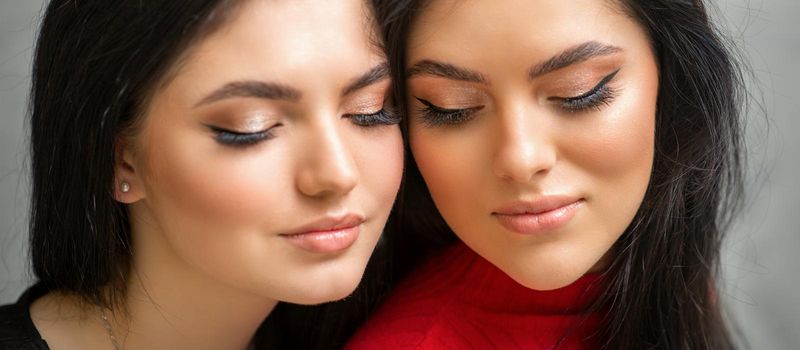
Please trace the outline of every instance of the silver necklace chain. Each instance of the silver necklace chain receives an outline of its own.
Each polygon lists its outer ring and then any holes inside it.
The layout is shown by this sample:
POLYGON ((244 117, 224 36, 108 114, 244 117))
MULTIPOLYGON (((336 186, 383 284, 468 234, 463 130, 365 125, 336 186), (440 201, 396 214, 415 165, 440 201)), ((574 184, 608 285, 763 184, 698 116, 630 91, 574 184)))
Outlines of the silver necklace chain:
POLYGON ((119 343, 113 331, 113 329, 102 307, 98 307, 100 311, 101 315, 100 317, 104 327, 109 337, 111 343, 115 350, 123 350, 123 347, 119 343))

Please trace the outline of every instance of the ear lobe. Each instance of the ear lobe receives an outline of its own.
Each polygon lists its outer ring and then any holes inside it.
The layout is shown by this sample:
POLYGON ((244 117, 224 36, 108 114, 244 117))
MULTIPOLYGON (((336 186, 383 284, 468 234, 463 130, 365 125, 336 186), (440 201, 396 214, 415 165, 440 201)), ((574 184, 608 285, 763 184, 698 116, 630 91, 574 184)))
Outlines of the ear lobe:
POLYGON ((132 149, 128 144, 120 138, 115 145, 115 159, 114 170, 115 174, 114 187, 114 197, 119 202, 127 204, 132 204, 144 198, 145 194, 140 177, 136 170, 132 149))

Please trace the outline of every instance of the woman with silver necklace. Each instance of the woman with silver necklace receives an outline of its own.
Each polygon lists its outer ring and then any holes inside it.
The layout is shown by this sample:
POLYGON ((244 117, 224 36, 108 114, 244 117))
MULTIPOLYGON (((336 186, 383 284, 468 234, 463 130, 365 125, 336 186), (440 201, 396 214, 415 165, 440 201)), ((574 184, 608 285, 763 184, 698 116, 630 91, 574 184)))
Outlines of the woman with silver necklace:
POLYGON ((401 181, 403 150, 398 118, 386 105, 390 80, 371 5, 361 0, 268 2, 261 0, 106 1, 102 0, 52 0, 45 11, 34 56, 30 117, 32 185, 30 239, 32 266, 37 282, 14 304, 0 307, 0 349, 244 349, 288 346, 280 328, 320 329, 327 325, 295 322, 284 303, 312 305, 342 299, 356 289, 387 219, 401 181))

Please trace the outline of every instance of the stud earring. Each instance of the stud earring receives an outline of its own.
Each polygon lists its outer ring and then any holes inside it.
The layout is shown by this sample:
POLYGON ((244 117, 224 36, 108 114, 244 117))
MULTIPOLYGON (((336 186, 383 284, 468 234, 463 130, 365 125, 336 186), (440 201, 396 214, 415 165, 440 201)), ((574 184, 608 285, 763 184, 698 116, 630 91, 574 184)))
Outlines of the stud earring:
POLYGON ((122 193, 127 193, 129 192, 131 188, 129 183, 125 181, 122 181, 120 185, 120 189, 122 193))

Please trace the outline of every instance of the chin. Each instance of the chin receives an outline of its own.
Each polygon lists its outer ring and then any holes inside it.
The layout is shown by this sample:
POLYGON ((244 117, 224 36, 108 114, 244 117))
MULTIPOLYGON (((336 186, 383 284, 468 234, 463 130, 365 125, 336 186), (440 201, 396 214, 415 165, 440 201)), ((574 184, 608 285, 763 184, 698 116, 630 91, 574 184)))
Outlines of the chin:
POLYGON ((530 289, 541 291, 546 291, 558 289, 568 286, 582 277, 587 271, 573 271, 566 269, 550 269, 532 270, 528 267, 522 265, 519 270, 512 271, 500 268, 518 283, 530 289))
POLYGON ((340 300, 345 298, 353 293, 357 287, 363 275, 363 269, 356 271, 349 269, 343 268, 334 274, 325 274, 325 276, 309 276, 306 284, 293 293, 284 301, 304 305, 315 305, 340 300))
POLYGON ((530 289, 534 290, 543 291, 547 291, 559 289, 568 286, 578 280, 582 276, 578 276, 574 278, 557 278, 529 279, 520 279, 512 277, 513 279, 522 285, 530 289))
POLYGON ((352 284, 354 285, 337 288, 318 288, 315 286, 307 290, 298 292, 296 296, 294 296, 288 300, 284 300, 287 302, 303 305, 316 305, 341 300, 352 294, 358 284, 352 284))

